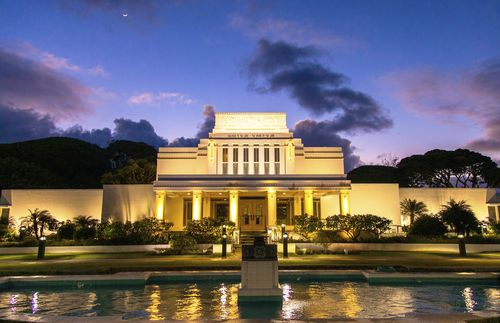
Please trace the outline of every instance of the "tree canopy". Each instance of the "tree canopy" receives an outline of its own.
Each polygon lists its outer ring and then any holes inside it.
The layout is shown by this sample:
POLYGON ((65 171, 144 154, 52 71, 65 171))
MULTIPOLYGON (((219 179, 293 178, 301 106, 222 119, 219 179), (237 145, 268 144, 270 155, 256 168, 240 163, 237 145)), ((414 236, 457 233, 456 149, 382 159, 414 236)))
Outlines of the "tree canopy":
MULTIPOLYGON (((155 167, 156 151, 153 147, 146 144, 127 141, 114 141, 106 149, 77 139, 60 137, 55 137, 9 144, 0 144, 0 189, 15 188, 96 188, 101 187, 101 179, 105 173, 117 171, 130 165, 131 160, 144 160, 148 163, 137 161, 139 167, 148 167, 144 172, 151 172, 151 167, 155 167)), ((142 177, 147 179, 142 183, 151 183, 150 177, 142 177)), ((125 181, 119 182, 124 184, 129 182, 125 181)))
POLYGON ((422 155, 414 155, 404 158, 394 167, 389 166, 371 165, 362 166, 353 170, 348 174, 348 178, 354 183, 398 183, 403 187, 486 187, 500 187, 500 169, 494 161, 489 157, 476 152, 465 149, 459 149, 451 151, 436 149, 427 152, 422 155))

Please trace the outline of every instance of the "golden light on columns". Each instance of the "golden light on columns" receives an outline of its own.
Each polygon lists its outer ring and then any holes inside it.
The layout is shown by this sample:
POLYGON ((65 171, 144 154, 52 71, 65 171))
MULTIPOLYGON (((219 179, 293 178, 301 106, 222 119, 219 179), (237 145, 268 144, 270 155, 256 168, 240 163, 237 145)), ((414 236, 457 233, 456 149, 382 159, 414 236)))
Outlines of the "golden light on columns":
POLYGON ((160 220, 164 220, 165 204, 165 197, 166 195, 164 191, 157 191, 156 194, 156 219, 160 220))
POLYGON ((274 189, 268 189, 267 191, 268 211, 268 225, 270 226, 274 226, 277 224, 277 220, 276 199, 276 190, 274 189))
POLYGON ((192 194, 192 219, 195 220, 201 220, 202 202, 202 192, 200 191, 193 191, 192 194))
POLYGON ((304 190, 304 213, 308 215, 314 215, 314 209, 313 194, 313 190, 304 190))
POLYGON ((229 192, 230 212, 230 221, 234 222, 236 225, 237 227, 238 225, 238 191, 232 190, 229 192))
POLYGON ((344 215, 350 214, 350 207, 349 192, 347 191, 341 191, 339 197, 340 195, 340 204, 341 214, 344 215))

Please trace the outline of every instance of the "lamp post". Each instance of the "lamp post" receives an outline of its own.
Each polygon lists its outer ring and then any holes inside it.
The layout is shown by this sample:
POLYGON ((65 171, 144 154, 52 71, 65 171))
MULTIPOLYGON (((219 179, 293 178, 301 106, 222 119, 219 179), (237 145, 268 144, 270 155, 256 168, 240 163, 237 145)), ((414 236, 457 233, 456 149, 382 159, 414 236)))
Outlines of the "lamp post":
POLYGON ((43 259, 45 255, 46 238, 43 236, 42 235, 39 239, 38 250, 38 259, 43 259))
POLYGON ((286 232, 286 228, 285 224, 283 224, 281 225, 282 229, 283 245, 283 256, 284 258, 288 258, 288 236, 286 232))
POLYGON ((20 241, 24 241, 26 234, 26 228, 25 226, 21 226, 20 228, 19 237, 20 241))
POLYGON ((465 236, 463 234, 459 234, 458 237, 459 250, 460 256, 466 256, 466 245, 465 236))
POLYGON ((226 225, 224 224, 222 228, 222 258, 226 258, 227 254, 227 240, 226 229, 226 225))

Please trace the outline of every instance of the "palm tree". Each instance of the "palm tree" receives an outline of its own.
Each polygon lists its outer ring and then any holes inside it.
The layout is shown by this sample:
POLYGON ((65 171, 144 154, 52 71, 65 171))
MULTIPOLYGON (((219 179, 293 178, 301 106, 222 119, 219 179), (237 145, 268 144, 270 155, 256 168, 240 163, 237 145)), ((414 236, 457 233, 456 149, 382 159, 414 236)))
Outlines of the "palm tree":
POLYGON ((82 228, 96 228, 99 221, 100 220, 94 219, 90 216, 80 215, 74 218, 74 223, 78 226, 82 228))
POLYGON ((405 198, 400 204, 401 211, 403 215, 410 218, 410 225, 413 224, 413 223, 416 218, 417 217, 427 213, 428 211, 426 204, 424 202, 418 201, 414 199, 405 198))
POLYGON ((441 217, 443 222, 449 226, 453 231, 459 235, 469 236, 470 232, 475 231, 480 233, 480 224, 474 213, 469 205, 463 200, 457 202, 453 199, 450 199, 445 205, 441 205, 443 209, 439 213, 441 217))
POLYGON ((35 236, 38 241, 43 235, 44 229, 51 230, 56 230, 58 225, 58 221, 52 216, 48 210, 40 210, 37 208, 34 210, 28 209, 30 214, 22 219, 22 224, 26 226, 30 231, 32 230, 35 236))

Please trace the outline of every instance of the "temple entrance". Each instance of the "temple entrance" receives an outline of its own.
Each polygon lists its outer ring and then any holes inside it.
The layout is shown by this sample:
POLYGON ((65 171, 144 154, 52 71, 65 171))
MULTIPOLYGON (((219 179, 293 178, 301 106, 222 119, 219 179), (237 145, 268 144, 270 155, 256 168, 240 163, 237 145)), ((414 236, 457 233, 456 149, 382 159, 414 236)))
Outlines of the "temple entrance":
POLYGON ((241 231, 254 232, 261 231, 265 231, 266 223, 266 213, 267 215, 266 201, 263 197, 258 199, 239 199, 239 205, 240 225, 241 231))

